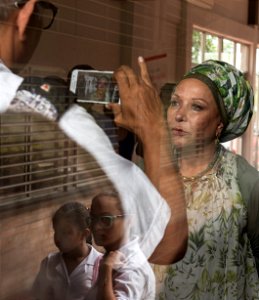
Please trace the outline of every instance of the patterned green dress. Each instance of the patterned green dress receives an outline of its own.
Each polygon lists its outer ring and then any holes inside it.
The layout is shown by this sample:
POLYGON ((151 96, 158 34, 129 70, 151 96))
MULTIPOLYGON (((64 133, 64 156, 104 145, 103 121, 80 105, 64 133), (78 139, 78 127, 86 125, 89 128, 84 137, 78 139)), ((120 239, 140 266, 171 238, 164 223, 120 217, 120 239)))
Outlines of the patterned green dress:
POLYGON ((166 267, 153 266, 158 282, 158 294, 157 299, 176 300, 186 299, 191 300, 201 300, 224 299, 228 300, 237 299, 259 299, 259 281, 249 241, 245 229, 247 222, 247 207, 241 196, 237 182, 237 175, 236 156, 222 147, 219 157, 211 174, 205 175, 194 181, 189 180, 185 181, 185 191, 187 199, 187 210, 189 229, 189 235, 188 248, 185 257, 177 263, 166 267))

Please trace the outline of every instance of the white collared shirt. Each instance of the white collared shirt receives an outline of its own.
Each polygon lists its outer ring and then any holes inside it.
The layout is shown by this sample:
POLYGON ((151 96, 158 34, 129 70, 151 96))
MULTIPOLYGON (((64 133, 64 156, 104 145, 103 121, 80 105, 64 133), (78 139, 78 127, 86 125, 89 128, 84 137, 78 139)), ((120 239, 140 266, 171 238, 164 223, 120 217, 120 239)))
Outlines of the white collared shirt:
MULTIPOLYGON (((112 276, 113 285, 113 289, 115 296, 117 300, 151 300, 155 299, 155 290, 156 286, 154 273, 144 254, 140 248, 138 241, 138 238, 132 238, 131 241, 121 247, 118 251, 122 254, 122 258, 118 264, 112 268, 114 269, 112 276)), ((96 300, 97 296, 98 289, 98 285, 94 285, 86 296, 85 300, 96 300)))
POLYGON ((15 96, 18 88, 21 84, 23 80, 23 78, 13 73, 3 64, 2 60, 0 60, 0 93, 1 97, 0 102, 0 113, 4 113, 8 108, 11 102, 15 96))
POLYGON ((60 252, 56 253, 51 253, 42 261, 41 265, 40 270, 35 280, 32 291, 34 297, 38 300, 81 300, 85 298, 85 296, 93 284, 94 265, 96 261, 102 254, 95 249, 91 245, 91 250, 88 256, 73 270, 71 274, 68 274, 66 266, 64 261, 60 252))
POLYGON ((135 238, 125 245, 121 247, 118 251, 123 254, 124 258, 121 265, 115 269, 115 274, 113 279, 114 287, 114 291, 116 299, 125 300, 150 300, 155 299, 155 286, 156 286, 154 273, 140 247, 138 242, 138 238, 135 238))

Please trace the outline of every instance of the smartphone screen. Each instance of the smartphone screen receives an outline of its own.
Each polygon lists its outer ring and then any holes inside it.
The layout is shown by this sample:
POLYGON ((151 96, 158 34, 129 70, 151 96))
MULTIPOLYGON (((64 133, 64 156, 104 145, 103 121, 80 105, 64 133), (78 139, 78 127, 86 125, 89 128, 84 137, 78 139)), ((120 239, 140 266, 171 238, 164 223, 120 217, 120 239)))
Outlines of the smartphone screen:
POLYGON ((118 87, 116 82, 113 78, 113 72, 111 71, 82 70, 77 69, 72 72, 71 80, 70 85, 70 91, 76 94, 78 102, 85 102, 105 104, 110 103, 119 103, 119 94, 118 87))

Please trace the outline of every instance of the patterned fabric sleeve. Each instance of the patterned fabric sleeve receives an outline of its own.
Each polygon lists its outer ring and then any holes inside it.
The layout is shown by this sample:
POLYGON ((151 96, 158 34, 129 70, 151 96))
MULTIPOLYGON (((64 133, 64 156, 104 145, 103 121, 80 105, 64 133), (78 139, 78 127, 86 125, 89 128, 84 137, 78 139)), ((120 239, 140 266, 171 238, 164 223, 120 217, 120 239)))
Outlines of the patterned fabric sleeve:
POLYGON ((253 253, 256 263, 257 271, 259 275, 259 172, 254 168, 250 165, 248 163, 245 159, 238 155, 237 160, 238 176, 238 180, 242 196, 246 200, 247 206, 248 216, 247 231, 253 253))
POLYGON ((256 266, 258 274, 259 276, 259 179, 258 179, 253 188, 250 199, 248 203, 248 235, 253 253, 256 262, 256 266))

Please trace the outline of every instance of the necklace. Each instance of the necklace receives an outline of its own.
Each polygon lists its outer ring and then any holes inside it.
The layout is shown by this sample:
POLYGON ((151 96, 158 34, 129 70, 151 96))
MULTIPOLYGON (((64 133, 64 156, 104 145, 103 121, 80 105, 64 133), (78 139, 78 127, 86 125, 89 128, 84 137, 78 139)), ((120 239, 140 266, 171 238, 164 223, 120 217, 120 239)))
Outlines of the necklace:
POLYGON ((219 146, 218 146, 214 154, 213 160, 211 161, 205 169, 194 176, 189 177, 185 176, 184 176, 180 173, 183 180, 184 181, 194 181, 201 178, 204 175, 210 171, 215 165, 219 157, 221 151, 221 147, 219 146))

